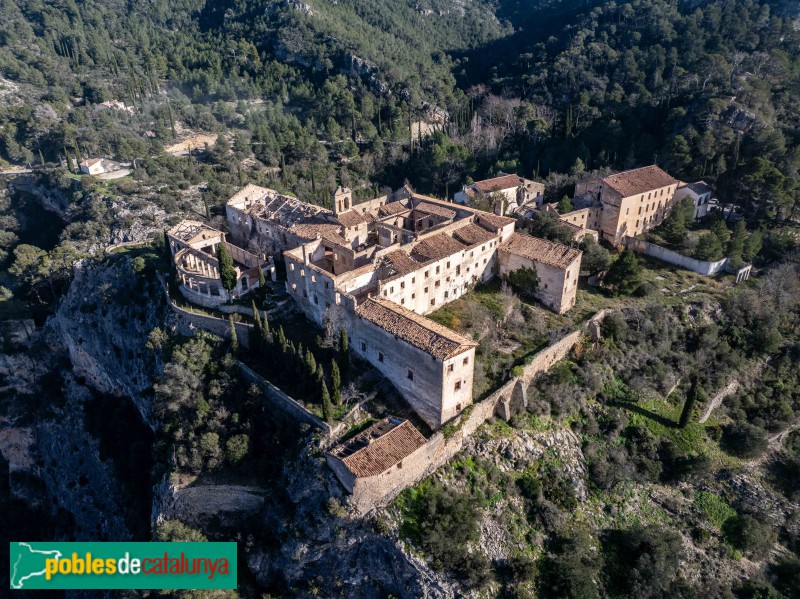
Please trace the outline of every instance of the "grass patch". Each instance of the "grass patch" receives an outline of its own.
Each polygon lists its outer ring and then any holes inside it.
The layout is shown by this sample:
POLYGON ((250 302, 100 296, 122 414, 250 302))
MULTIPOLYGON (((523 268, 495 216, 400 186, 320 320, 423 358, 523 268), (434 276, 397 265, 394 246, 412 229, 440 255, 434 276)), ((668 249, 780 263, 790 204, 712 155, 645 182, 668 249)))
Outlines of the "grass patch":
POLYGON ((695 496, 694 500, 694 504, 707 518, 717 529, 721 529, 727 520, 737 517, 737 513, 722 497, 715 493, 706 491, 698 491, 695 496))

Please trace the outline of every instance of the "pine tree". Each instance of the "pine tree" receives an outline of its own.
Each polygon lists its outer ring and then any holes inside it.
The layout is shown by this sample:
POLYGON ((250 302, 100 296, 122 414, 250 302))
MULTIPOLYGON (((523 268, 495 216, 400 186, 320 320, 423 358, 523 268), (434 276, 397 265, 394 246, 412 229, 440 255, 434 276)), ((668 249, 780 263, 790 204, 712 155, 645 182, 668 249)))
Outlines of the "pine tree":
POLYGON ((338 406, 341 402, 341 375, 336 359, 332 360, 331 371, 332 398, 334 405, 338 406))
POLYGON ((234 356, 238 355, 239 349, 239 345, 237 333, 235 325, 232 314, 229 317, 230 326, 231 344, 231 352, 234 356))
POLYGON ((625 249, 611 266, 604 280, 604 283, 619 293, 629 294, 638 288, 641 282, 641 267, 634 253, 629 249, 625 249))
POLYGON ((347 330, 343 325, 340 330, 340 346, 339 350, 341 365, 341 372, 345 378, 348 374, 350 367, 349 342, 347 330))
POLYGON ((324 418, 328 423, 332 422, 333 418, 333 407, 331 403, 331 399, 329 391, 327 385, 323 379, 320 384, 322 404, 322 409, 324 418))

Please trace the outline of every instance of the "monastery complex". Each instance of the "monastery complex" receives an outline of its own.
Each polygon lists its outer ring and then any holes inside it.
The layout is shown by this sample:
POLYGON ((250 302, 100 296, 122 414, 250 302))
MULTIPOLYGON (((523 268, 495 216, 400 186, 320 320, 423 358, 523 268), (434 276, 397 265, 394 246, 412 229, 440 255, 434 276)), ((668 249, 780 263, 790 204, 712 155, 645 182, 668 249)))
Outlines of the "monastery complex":
MULTIPOLYGON (((189 301, 215 307, 250 292, 267 276, 275 280, 274 258, 282 256, 286 274, 286 291, 306 316, 318 324, 347 328, 351 351, 381 372, 432 430, 437 430, 473 403, 473 377, 477 342, 428 319, 426 315, 461 297, 477 284, 524 269, 535 270, 539 281, 536 298, 554 312, 563 313, 575 305, 582 254, 578 249, 515 231, 516 217, 532 210, 555 210, 551 205, 542 206, 543 187, 518 176, 506 175, 464 187, 456 204, 419 194, 407 184, 392 194, 355 204, 351 190, 340 187, 334 194, 332 211, 251 183, 240 190, 225 205, 231 243, 222 232, 195 221, 185 221, 166 232, 182 292, 189 301), (235 288, 227 292, 220 284, 217 251, 222 244, 232 256, 237 276, 235 288), (477 199, 497 199, 493 213, 469 206, 477 199)), ((661 223, 674 203, 679 182, 654 165, 577 184, 573 210, 558 217, 576 230, 575 240, 588 234, 616 245, 661 223)), ((409 421, 388 418, 332 450, 327 460, 347 489, 383 487, 401 465, 404 458, 424 451, 425 439, 409 421)))

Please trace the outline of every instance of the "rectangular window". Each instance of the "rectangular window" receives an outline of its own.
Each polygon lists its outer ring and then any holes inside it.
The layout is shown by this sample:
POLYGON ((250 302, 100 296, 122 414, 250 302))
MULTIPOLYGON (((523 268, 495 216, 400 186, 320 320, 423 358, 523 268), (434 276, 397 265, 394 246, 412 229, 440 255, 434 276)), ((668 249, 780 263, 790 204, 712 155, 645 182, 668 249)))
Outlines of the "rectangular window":
POLYGON ((412 277, 411 283, 413 284, 411 285, 415 284, 415 277, 412 277))
POLYGON ((437 266, 436 269, 436 274, 439 274, 440 272, 440 266, 437 266))
POLYGON ((329 282, 325 281, 327 282, 324 283, 325 289, 329 289, 329 282))
POLYGON ((415 299, 415 293, 412 293, 411 298, 412 300, 415 299))
POLYGON ((378 361, 380 362, 384 362, 384 355, 382 352, 378 352, 378 361))
POLYGON ((450 269, 450 262, 449 260, 446 264, 447 269, 450 269))
POLYGON ((293 271, 295 270, 295 264, 292 263, 290 266, 290 270, 293 271))
POLYGON ((467 357, 466 356, 463 360, 463 365, 465 366, 469 364, 469 358, 467 357))
POLYGON ((429 287, 425 287, 424 289, 424 293, 426 293, 426 295, 429 291, 429 287))
POLYGON ((414 375, 413 371, 409 369, 407 372, 407 378, 412 381, 414 380, 414 375))
POLYGON ((405 302, 405 298, 401 298, 401 305, 404 305, 405 302))
POLYGON ((447 371, 448 373, 452 373, 454 368, 454 366, 453 364, 449 364, 447 367, 447 371))
POLYGON ((429 278, 429 271, 426 270, 424 273, 424 276, 426 279, 429 278))
POLYGON ((436 305, 435 304, 435 298, 433 299, 431 299, 430 304, 432 306, 436 305))
POLYGON ((360 345, 361 345, 361 348, 362 352, 366 352, 367 347, 365 342, 362 341, 360 345))
POLYGON ((400 285, 401 289, 404 289, 405 287, 405 283, 403 282, 402 281, 400 285))
POLYGON ((436 288, 440 287, 440 281, 436 281, 435 283, 435 287, 438 287, 436 288))
POLYGON ((461 388, 461 381, 457 381, 454 386, 454 389, 456 392, 460 390, 461 388))

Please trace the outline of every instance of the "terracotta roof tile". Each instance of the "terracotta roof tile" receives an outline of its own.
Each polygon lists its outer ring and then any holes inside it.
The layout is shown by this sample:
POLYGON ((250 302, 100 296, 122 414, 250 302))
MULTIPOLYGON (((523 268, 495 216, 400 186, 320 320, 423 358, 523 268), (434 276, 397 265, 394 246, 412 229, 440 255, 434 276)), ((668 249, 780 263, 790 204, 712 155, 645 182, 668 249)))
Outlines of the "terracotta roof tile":
POLYGON ((383 256, 384 263, 388 266, 391 273, 388 276, 402 275, 407 274, 416 270, 422 265, 411 257, 404 251, 398 249, 383 256))
POLYGON ((487 242, 495 238, 496 234, 490 232, 476 224, 470 223, 458 229, 453 233, 454 237, 468 246, 471 246, 487 242))
POLYGON ((495 230, 512 223, 516 222, 515 219, 503 216, 496 215, 492 213, 480 211, 482 212, 477 212, 477 217, 480 224, 485 224, 495 230))
POLYGON ((572 262, 580 257, 582 253, 578 250, 562 244, 518 233, 514 233, 501 247, 511 253, 542 263, 559 268, 567 268, 572 262))
POLYGON ((399 305, 387 300, 372 298, 367 300, 355 310, 357 315, 394 335, 398 338, 442 361, 446 360, 476 346, 477 343, 431 320, 406 309, 399 305))
POLYGON ((503 175, 501 176, 481 181, 477 181, 472 185, 483 193, 490 193, 496 190, 503 190, 515 187, 520 187, 523 183, 523 179, 517 175, 503 175))
POLYGON ((348 210, 350 211, 342 212, 335 216, 336 220, 346 227, 354 227, 360 224, 368 222, 368 220, 366 216, 354 210, 348 210))
POLYGON ((657 166, 653 165, 631 170, 604 177, 603 182, 616 191, 623 197, 627 197, 643 193, 678 183, 677 180, 657 166))
POLYGON ((420 202, 415 208, 417 211, 442 217, 450 220, 456 216, 456 211, 437 204, 426 202, 420 202))
POLYGON ((383 205, 379 209, 379 214, 382 216, 396 215, 410 210, 410 208, 400 201, 393 202, 389 202, 383 205))
POLYGON ((465 248, 463 244, 444 233, 439 233, 420 242, 412 249, 411 255, 417 260, 421 262, 441 259, 459 252, 465 248))
POLYGON ((425 438, 407 419, 396 425, 394 419, 387 418, 375 424, 332 451, 331 455, 340 459, 355 476, 360 478, 378 475, 396 465, 426 443, 425 438))
POLYGON ((336 244, 349 247, 350 242, 340 234, 340 226, 332 224, 294 224, 289 229, 290 232, 304 239, 312 240, 319 237, 336 244))

